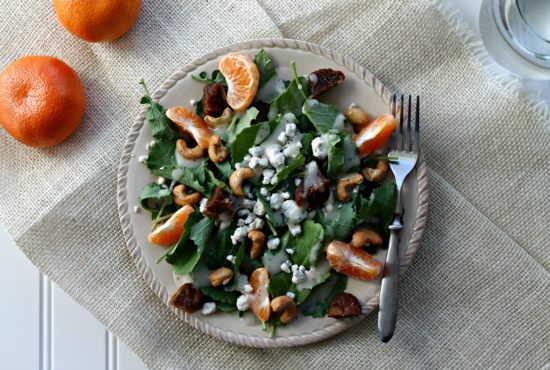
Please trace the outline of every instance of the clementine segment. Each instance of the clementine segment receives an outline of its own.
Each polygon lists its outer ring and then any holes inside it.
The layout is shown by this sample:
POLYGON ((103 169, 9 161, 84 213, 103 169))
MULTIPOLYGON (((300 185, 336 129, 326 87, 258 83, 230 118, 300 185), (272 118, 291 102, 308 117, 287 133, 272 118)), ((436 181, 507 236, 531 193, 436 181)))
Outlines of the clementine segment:
POLYGON ((351 277, 363 280, 372 280, 378 277, 382 269, 381 264, 368 253, 358 248, 353 248, 350 244, 339 241, 332 241, 327 248, 327 259, 332 268, 337 271, 351 277))
POLYGON ((165 246, 175 243, 179 240, 184 231, 184 225, 190 215, 194 210, 193 206, 186 205, 173 214, 168 220, 154 229, 148 236, 149 241, 153 244, 165 246))
POLYGON ((90 42, 104 42, 116 40, 125 34, 133 25, 139 13, 143 1, 140 0, 53 0, 53 5, 58 18, 63 27, 76 36, 90 42))
POLYGON ((211 131, 201 117, 186 108, 180 107, 172 107, 166 112, 166 116, 175 124, 182 133, 190 135, 202 149, 208 149, 211 135, 211 131))
POLYGON ((247 298, 249 303, 249 307, 258 318, 263 321, 269 320, 271 309, 268 290, 269 280, 269 274, 267 269, 262 267, 254 270, 250 277, 249 282, 253 289, 250 293, 247 293, 247 298))
POLYGON ((393 115, 389 114, 385 114, 376 118, 376 120, 364 127, 354 138, 355 143, 360 150, 360 156, 363 157, 383 147, 397 126, 397 121, 393 115))
POLYGON ((12 137, 26 145, 34 147, 45 147, 55 145, 63 141, 76 130, 85 112, 86 102, 84 87, 75 71, 69 66, 57 58, 46 56, 27 56, 12 62, 0 75, 0 122, 4 128, 12 137))
POLYGON ((246 110, 251 104, 257 92, 260 78, 259 70, 253 60, 249 56, 243 55, 227 55, 220 60, 219 65, 219 70, 225 78, 228 86, 227 98, 227 102, 233 110, 242 112, 246 110))

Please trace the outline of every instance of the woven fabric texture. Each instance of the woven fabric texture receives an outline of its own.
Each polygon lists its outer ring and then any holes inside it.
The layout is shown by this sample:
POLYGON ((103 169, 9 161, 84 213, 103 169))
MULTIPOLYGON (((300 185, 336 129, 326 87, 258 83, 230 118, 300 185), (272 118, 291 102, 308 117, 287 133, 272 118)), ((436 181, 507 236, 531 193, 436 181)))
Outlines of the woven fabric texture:
POLYGON ((109 44, 91 44, 74 38, 59 25, 50 2, 31 0, 12 1, 0 0, 0 65, 2 69, 18 57, 32 53, 59 56, 77 71, 85 85, 89 104, 81 126, 64 144, 48 149, 27 149, 0 130, 0 219, 28 258, 125 342, 152 368, 248 368, 252 369, 371 368, 542 368, 550 365, 550 199, 550 119, 547 113, 492 77, 480 61, 478 51, 470 45, 459 24, 435 3, 403 0, 340 1, 318 0, 314 2, 234 0, 145 1, 136 24, 124 38, 109 44), (269 350, 238 348, 209 337, 183 323, 164 306, 144 282, 129 255, 119 227, 116 199, 116 170, 126 134, 139 110, 139 78, 144 78, 152 88, 160 85, 171 73, 205 52, 238 41, 266 37, 288 37, 317 43, 353 57, 368 68, 392 90, 422 95, 422 124, 423 152, 430 167, 430 210, 423 245, 400 285, 400 314, 396 334, 388 345, 377 340, 375 315, 370 316, 348 332, 330 340, 300 348, 269 350))

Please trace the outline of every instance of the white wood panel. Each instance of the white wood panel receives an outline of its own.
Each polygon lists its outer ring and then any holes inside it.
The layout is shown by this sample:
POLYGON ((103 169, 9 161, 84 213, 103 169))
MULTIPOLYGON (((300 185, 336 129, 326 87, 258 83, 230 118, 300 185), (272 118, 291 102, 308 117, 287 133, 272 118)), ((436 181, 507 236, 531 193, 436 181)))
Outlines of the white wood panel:
POLYGON ((16 246, 8 235, 4 228, 0 224, 0 358, 2 362, 1 368, 12 369, 39 369, 39 273, 16 246))

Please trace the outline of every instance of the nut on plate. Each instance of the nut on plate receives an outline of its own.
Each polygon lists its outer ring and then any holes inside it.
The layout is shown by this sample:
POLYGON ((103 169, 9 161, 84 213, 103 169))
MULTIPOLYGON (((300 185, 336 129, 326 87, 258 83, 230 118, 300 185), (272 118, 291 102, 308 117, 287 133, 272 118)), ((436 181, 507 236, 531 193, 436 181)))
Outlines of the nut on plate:
POLYGON ((226 285, 233 277, 233 270, 230 269, 226 267, 222 267, 210 273, 208 277, 210 282, 212 286, 216 287, 222 285, 226 285))
POLYGON ((362 169, 362 173, 364 177, 367 181, 376 182, 382 182, 387 175, 389 167, 388 161, 382 160, 378 160, 375 168, 366 167, 362 169))
POLYGON ((361 313, 361 306, 358 300, 354 295, 347 293, 340 293, 333 298, 331 302, 327 316, 330 317, 338 318, 354 316, 359 316, 361 313))
POLYGON ((192 313, 198 311, 202 306, 204 299, 204 297, 200 290, 196 288, 190 283, 182 284, 171 297, 169 303, 178 308, 183 310, 188 313, 192 313))
POLYGON ((212 135, 210 139, 209 144, 208 153, 211 160, 215 163, 221 163, 227 158, 228 154, 228 150, 223 144, 219 135, 212 135))
POLYGON ((349 174, 344 176, 337 181, 336 190, 336 195, 339 201, 344 202, 349 201, 350 197, 349 193, 352 188, 362 183, 363 179, 361 175, 357 173, 352 173, 354 174, 349 174))
POLYGON ((199 192, 195 192, 187 194, 186 192, 186 188, 184 184, 180 184, 175 186, 172 192, 174 201, 176 204, 182 206, 189 205, 191 206, 199 202, 202 196, 199 192))
POLYGON ((357 107, 351 107, 344 112, 345 117, 348 119, 353 126, 365 126, 370 123, 370 117, 368 113, 357 107))
POLYGON ((197 145, 195 147, 189 148, 186 141, 182 139, 178 139, 176 143, 176 148, 179 154, 186 159, 191 160, 195 160, 204 157, 204 149, 197 145))
POLYGON ((212 128, 219 128, 224 126, 228 126, 231 122, 233 117, 233 111, 229 108, 225 108, 222 114, 218 117, 214 117, 207 115, 204 120, 207 125, 212 128))
POLYGON ((285 295, 274 298, 271 302, 271 309, 276 313, 280 314, 279 318, 282 323, 286 324, 296 318, 297 308, 296 304, 293 299, 286 295, 285 295))
POLYGON ((383 238, 376 232, 372 230, 364 229, 359 229, 354 232, 352 237, 351 246, 357 248, 361 248, 367 245, 381 245, 383 242, 383 238))
POLYGON ((251 241, 252 243, 250 251, 250 259, 254 259, 258 258, 263 251, 264 250, 266 238, 264 232, 263 232, 259 230, 252 230, 248 232, 248 237, 251 241))
POLYGON ((243 167, 235 170, 230 176, 229 181, 229 185, 234 195, 241 198, 245 196, 243 189, 243 184, 245 180, 254 176, 254 172, 251 168, 243 167))

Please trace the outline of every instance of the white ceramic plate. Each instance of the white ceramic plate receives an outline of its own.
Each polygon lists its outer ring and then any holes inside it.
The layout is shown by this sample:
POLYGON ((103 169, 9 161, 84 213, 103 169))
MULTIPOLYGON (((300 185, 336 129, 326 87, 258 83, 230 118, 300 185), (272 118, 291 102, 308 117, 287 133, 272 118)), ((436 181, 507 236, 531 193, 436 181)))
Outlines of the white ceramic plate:
MULTIPOLYGON (((363 67, 352 60, 333 51, 313 44, 288 39, 267 39, 250 41, 237 44, 209 53, 175 73, 153 94, 153 98, 166 108, 176 105, 191 107, 189 100, 201 98, 203 84, 192 80, 191 75, 216 69, 220 58, 229 53, 243 53, 253 56, 263 47, 270 56, 276 67, 287 67, 295 60, 299 75, 305 75, 314 70, 327 67, 343 71, 346 76, 345 82, 340 87, 324 95, 322 100, 335 104, 343 111, 351 102, 355 102, 375 116, 389 112, 390 93, 381 82, 363 67)), ((144 121, 145 111, 143 109, 131 129, 123 150, 118 177, 118 201, 121 224, 130 252, 144 278, 161 300, 168 305, 169 296, 176 289, 171 266, 164 262, 156 265, 155 261, 166 249, 149 244, 147 234, 150 228, 150 215, 146 212, 133 213, 133 207, 139 205, 138 198, 143 187, 148 183, 156 180, 145 166, 138 162, 138 157, 146 154, 145 146, 152 138, 144 121)), ((363 304, 363 314, 360 318, 344 319, 299 317, 289 325, 278 329, 275 338, 269 339, 259 325, 250 325, 250 317, 239 318, 236 313, 219 313, 203 317, 202 313, 188 314, 169 306, 177 315, 191 325, 212 336, 235 344, 259 347, 273 347, 301 345, 321 340, 337 334, 355 324, 378 305, 380 281, 368 282, 350 279, 346 291, 355 295, 363 304)), ((426 167, 421 156, 414 173, 406 180, 403 190, 404 226, 401 236, 401 272, 410 264, 419 245, 427 214, 427 176, 426 167)), ((385 251, 380 251, 375 257, 380 261, 384 261, 385 251)))

